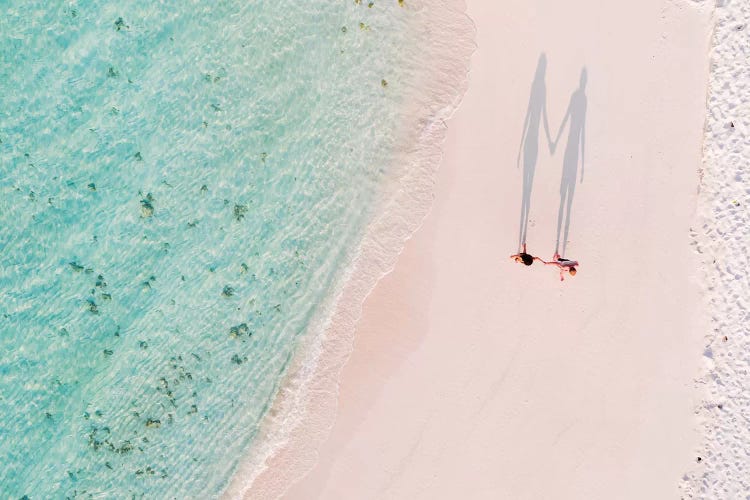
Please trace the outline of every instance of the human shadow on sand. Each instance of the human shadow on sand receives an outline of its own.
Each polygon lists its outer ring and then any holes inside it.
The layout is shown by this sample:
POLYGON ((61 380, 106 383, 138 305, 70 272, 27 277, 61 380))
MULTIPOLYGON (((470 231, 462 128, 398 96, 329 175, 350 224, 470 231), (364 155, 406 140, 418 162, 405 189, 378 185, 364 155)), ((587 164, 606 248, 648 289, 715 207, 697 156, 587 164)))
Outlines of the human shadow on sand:
POLYGON ((581 71, 579 88, 575 90, 571 96, 569 105, 553 145, 553 151, 566 125, 569 121, 569 132, 564 155, 560 189, 560 200, 557 223, 557 232, 555 252, 559 254, 561 239, 561 233, 564 227, 562 242, 562 255, 565 255, 570 225, 571 208, 575 191, 580 153, 581 176, 580 180, 581 184, 584 178, 585 126, 587 103, 585 91, 587 80, 587 70, 584 66, 581 71))
POLYGON ((534 79, 531 86, 529 102, 522 133, 517 162, 517 169, 520 165, 521 156, 523 152, 523 189, 521 205, 519 237, 519 249, 526 244, 527 231, 534 175, 538 159, 539 139, 539 129, 542 119, 549 148, 553 151, 553 146, 549 130, 546 101, 546 87, 545 80, 547 61, 546 56, 543 52, 539 58, 534 79))

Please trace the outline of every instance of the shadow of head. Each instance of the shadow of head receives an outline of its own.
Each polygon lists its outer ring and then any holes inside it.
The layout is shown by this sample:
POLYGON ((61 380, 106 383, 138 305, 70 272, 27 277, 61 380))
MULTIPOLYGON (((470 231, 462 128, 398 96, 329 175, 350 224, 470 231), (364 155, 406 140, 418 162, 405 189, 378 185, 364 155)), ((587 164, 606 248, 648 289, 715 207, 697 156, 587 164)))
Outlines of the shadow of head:
POLYGON ((584 90, 586 86, 587 80, 587 68, 584 66, 581 71, 579 86, 579 90, 584 90))
POLYGON ((544 77, 546 70, 547 62, 547 58, 545 53, 541 53, 539 57, 538 63, 535 75, 535 79, 545 78, 544 77))

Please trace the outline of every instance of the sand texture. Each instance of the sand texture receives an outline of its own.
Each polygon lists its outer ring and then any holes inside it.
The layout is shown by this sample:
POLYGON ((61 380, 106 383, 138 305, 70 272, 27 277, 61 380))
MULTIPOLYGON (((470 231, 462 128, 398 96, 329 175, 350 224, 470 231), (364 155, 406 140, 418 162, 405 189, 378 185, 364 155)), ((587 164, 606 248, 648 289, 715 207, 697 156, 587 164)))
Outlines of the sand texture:
POLYGON ((450 126, 432 212, 407 245, 393 272, 382 280, 366 301, 352 356, 341 377, 339 407, 330 438, 319 448, 316 468, 288 492, 285 498, 425 498, 570 498, 676 498, 681 478, 695 463, 699 441, 694 412, 701 398, 694 384, 708 322, 701 313, 700 285, 694 275, 699 260, 691 245, 705 115, 711 11, 705 3, 644 0, 628 2, 468 1, 468 12, 476 24, 478 49, 473 57, 469 89, 450 126), (536 265, 528 269, 507 259, 518 247, 526 212, 529 251, 548 260, 556 249, 581 262, 579 274, 560 283, 556 270, 536 265), (552 155, 544 127, 545 113, 556 149, 552 155))
POLYGON ((745 2, 718 2, 715 11, 715 29, 713 42, 704 156, 699 198, 700 221, 694 228, 693 243, 701 258, 700 275, 705 293, 705 305, 710 313, 711 323, 705 334, 704 376, 698 381, 706 399, 696 408, 702 431, 701 447, 683 482, 684 495, 688 498, 745 498, 750 492, 750 457, 747 451, 750 440, 750 401, 746 389, 750 384, 747 368, 747 353, 750 348, 750 317, 749 312, 750 282, 747 278, 750 192, 748 188, 748 159, 750 155, 750 142, 747 136, 750 112, 750 70, 747 59, 750 49, 750 36, 747 24, 750 20, 750 6, 745 2))

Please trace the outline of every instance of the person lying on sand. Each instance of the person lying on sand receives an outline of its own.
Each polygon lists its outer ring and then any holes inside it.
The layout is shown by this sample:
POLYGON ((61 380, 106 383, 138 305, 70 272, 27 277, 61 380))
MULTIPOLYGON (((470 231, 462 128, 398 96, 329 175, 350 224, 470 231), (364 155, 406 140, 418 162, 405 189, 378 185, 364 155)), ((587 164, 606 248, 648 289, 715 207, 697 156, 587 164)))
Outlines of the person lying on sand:
POLYGON ((522 263, 527 266, 531 266, 534 261, 539 261, 545 264, 547 263, 544 260, 538 257, 535 257, 527 253, 526 252, 526 245, 524 242, 523 247, 523 251, 518 254, 512 255, 510 258, 514 260, 515 262, 522 263))
POLYGON ((580 264, 576 261, 565 259, 560 257, 559 253, 555 252, 555 254, 553 257, 553 261, 547 262, 542 261, 547 265, 554 265, 558 267, 560 272, 560 280, 563 281, 564 279, 564 273, 567 272, 572 276, 575 276, 577 272, 576 266, 580 264))

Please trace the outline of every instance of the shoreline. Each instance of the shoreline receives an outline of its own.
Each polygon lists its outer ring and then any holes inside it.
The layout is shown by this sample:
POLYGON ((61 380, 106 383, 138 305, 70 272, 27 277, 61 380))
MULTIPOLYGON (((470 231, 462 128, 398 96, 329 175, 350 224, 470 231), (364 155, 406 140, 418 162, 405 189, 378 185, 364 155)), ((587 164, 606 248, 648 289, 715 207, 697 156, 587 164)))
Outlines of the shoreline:
POLYGON ((449 48, 430 31, 431 24, 422 20, 430 41, 431 56, 436 64, 421 82, 425 88, 409 116, 416 117, 419 129, 416 141, 405 141, 406 148, 399 160, 408 166, 383 190, 388 193, 374 219, 368 226, 359 249, 336 287, 337 291, 307 329, 311 332, 299 348, 263 423, 259 436, 248 457, 238 468, 224 494, 223 498, 275 498, 280 496, 297 480, 304 476, 315 464, 315 448, 324 442, 334 423, 340 371, 350 356, 356 324, 360 317, 363 303, 382 278, 391 272, 406 243, 422 224, 431 207, 436 172, 441 162, 446 129, 445 122, 455 112, 468 85, 469 56, 473 50, 473 24, 466 14, 463 0, 444 0, 439 8, 427 8, 424 3, 410 2, 407 7, 428 16, 435 24, 451 30, 454 37, 449 48))
MULTIPOLYGON (((676 496, 683 473, 694 464, 698 440, 694 411, 700 397, 694 388, 706 319, 701 315, 696 257, 690 246, 690 228, 694 224, 705 107, 710 10, 707 5, 642 0, 626 6, 603 6, 590 0, 574 6, 545 1, 533 6, 517 0, 501 6, 468 0, 468 14, 477 24, 478 48, 472 59, 472 82, 459 110, 450 122, 443 164, 440 169, 435 204, 420 230, 408 242, 393 272, 382 279, 365 303, 352 356, 342 372, 337 420, 313 470, 290 489, 284 498, 623 498, 676 496), (585 183, 577 185, 567 256, 581 261, 578 275, 561 283, 551 269, 519 266, 506 261, 517 245, 521 174, 514 166, 538 54, 547 53, 547 105, 553 131, 561 123, 583 67, 588 68, 585 183), (622 26, 639 26, 638 39, 612 19, 622 26), (522 39, 523 49, 511 50, 522 39)), ((528 228, 530 251, 547 259, 553 252, 562 163, 567 151, 560 145, 556 155, 540 149, 528 228)))

